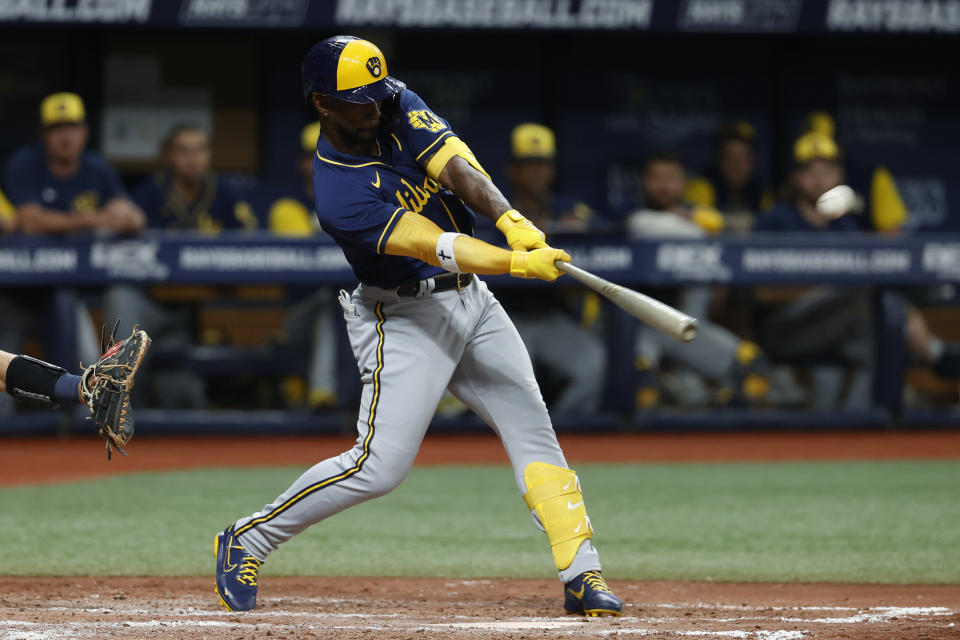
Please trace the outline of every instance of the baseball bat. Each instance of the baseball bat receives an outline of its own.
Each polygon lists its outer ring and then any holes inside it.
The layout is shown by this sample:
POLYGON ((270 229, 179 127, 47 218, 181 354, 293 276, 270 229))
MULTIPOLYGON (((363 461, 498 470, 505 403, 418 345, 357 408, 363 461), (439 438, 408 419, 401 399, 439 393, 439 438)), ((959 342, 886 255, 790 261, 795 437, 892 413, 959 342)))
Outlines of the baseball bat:
POLYGON ((560 271, 569 275, 603 296, 638 319, 672 337, 682 342, 691 342, 698 334, 698 324, 696 319, 655 299, 635 291, 610 282, 572 264, 556 260, 555 265, 560 271))

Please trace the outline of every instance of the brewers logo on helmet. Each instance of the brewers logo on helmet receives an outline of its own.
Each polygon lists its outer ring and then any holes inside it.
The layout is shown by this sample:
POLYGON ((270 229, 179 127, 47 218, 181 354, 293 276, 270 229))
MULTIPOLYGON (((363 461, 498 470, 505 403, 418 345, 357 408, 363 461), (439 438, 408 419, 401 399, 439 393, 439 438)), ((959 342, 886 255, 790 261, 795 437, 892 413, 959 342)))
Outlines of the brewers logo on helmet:
POLYGON ((371 42, 351 36, 340 35, 323 40, 312 47, 304 59, 301 70, 302 81, 305 99, 309 100, 314 92, 352 103, 369 103, 388 99, 406 88, 404 83, 389 76, 385 58, 379 48, 371 42))

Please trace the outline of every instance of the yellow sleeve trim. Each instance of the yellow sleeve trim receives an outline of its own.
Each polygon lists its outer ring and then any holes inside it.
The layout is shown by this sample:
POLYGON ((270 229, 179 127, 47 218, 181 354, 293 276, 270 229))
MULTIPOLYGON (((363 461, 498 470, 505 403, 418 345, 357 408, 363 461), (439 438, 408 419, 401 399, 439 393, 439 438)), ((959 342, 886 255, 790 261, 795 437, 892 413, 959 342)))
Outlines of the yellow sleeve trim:
POLYGON ((480 164, 476 157, 467 145, 461 140, 455 136, 447 138, 444 144, 433 156, 428 163, 426 169, 427 175, 434 179, 439 181, 439 176, 450 160, 455 156, 459 156, 463 158, 475 169, 484 175, 489 179, 490 177, 480 164))
POLYGON ((453 145, 447 144, 443 144, 431 158, 426 167, 426 172, 428 176, 435 180, 439 180, 439 176, 452 157, 458 154, 453 145))
POLYGON ((453 135, 453 131, 447 131, 441 135, 433 142, 426 148, 416 157, 416 161, 418 161, 432 148, 439 142, 449 136, 453 135))
POLYGON ((876 231, 886 232, 899 230, 906 221, 909 215, 907 208, 900 195, 891 172, 885 167, 881 166, 876 168, 873 174, 870 193, 871 205, 871 215, 874 227, 876 231))
POLYGON ((376 253, 381 255, 381 245, 387 232, 392 226, 393 222, 399 212, 404 211, 404 207, 398 207, 393 213, 384 228, 378 240, 376 247, 376 253))

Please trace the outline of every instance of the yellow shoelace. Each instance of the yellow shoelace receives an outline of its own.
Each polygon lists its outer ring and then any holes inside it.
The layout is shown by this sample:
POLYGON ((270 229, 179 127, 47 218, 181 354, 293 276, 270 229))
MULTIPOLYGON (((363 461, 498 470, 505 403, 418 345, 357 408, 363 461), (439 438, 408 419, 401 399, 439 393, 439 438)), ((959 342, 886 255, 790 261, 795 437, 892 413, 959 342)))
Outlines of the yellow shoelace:
POLYGON ((584 580, 587 585, 594 589, 612 594, 611 590, 607 585, 604 579, 599 572, 591 571, 586 573, 584 580))
POLYGON ((247 556, 243 558, 238 574, 237 581, 249 586, 257 586, 258 568, 263 563, 251 556, 247 556))

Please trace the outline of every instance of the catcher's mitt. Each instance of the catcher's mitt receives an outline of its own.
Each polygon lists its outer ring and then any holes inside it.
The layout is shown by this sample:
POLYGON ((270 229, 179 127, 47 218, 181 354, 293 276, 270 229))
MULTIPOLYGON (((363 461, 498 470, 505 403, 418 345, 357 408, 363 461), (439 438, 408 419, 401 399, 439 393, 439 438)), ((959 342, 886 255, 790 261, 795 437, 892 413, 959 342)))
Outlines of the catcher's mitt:
POLYGON ((127 455, 123 448, 134 435, 134 423, 130 403, 130 391, 134 384, 135 375, 152 341, 146 332, 135 327, 130 337, 107 347, 115 341, 115 326, 109 337, 102 340, 104 352, 98 362, 86 368, 82 374, 81 393, 99 427, 98 434, 105 438, 108 461, 112 456, 112 447, 116 447, 123 456, 127 455))

